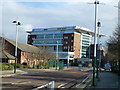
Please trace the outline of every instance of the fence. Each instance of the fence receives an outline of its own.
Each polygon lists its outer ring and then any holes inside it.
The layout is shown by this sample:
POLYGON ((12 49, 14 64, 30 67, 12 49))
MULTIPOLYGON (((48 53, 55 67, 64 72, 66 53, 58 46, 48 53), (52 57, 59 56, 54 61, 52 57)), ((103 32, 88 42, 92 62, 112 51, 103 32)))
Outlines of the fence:
POLYGON ((59 70, 63 70, 64 68, 64 62, 62 61, 48 61, 49 67, 56 67, 56 70, 58 66, 59 70))
POLYGON ((53 81, 50 82, 50 83, 43 85, 34 89, 31 90, 37 90, 45 88, 49 88, 50 90, 54 90, 55 86, 55 82, 53 81))

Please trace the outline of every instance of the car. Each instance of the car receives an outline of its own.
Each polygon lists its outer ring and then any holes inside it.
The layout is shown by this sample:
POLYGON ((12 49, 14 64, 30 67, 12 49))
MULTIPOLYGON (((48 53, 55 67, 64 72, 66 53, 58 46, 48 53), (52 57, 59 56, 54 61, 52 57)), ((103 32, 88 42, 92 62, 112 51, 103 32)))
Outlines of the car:
POLYGON ((106 63, 104 67, 104 70, 107 71, 111 71, 111 65, 108 63, 106 63))

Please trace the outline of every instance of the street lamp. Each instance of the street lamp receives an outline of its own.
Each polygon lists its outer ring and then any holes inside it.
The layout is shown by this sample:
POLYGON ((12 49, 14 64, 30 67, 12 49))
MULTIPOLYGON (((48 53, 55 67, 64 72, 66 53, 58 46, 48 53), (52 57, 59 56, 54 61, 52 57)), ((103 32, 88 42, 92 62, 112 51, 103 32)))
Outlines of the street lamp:
POLYGON ((95 3, 95 21, 94 34, 94 53, 93 66, 93 83, 92 83, 94 87, 95 85, 95 72, 96 60, 96 40, 97 28, 97 6, 99 3, 99 1, 95 0, 94 5, 95 3))
POLYGON ((12 23, 16 25, 16 40, 15 53, 15 58, 14 69, 14 73, 16 73, 16 69, 17 57, 17 47, 18 35, 18 26, 22 24, 21 23, 17 21, 13 21, 12 23))
POLYGON ((58 57, 58 42, 57 40, 56 52, 56 61, 57 59, 56 64, 56 71, 57 69, 57 62, 59 58, 58 57))
POLYGON ((100 64, 99 66, 100 60, 100 56, 101 56, 100 49, 100 40, 99 29, 101 26, 101 24, 98 20, 97 24, 98 30, 98 34, 97 45, 98 43, 97 52, 99 54, 97 54, 99 57, 97 59, 97 73, 96 78, 99 79, 99 71, 98 71, 100 64))
POLYGON ((68 52, 67 63, 67 69, 69 66, 69 49, 70 47, 68 45, 68 52))

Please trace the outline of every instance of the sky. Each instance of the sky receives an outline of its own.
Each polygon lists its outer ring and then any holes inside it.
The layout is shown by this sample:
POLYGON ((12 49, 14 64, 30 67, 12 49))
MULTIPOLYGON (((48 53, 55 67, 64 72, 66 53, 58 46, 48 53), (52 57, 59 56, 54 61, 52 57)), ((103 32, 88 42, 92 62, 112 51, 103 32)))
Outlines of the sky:
MULTIPOLYGON (((9 38, 15 40, 16 36, 16 28, 14 24, 12 24, 13 19, 14 20, 17 20, 21 22, 21 27, 20 25, 18 29, 19 31, 18 41, 25 43, 27 42, 27 35, 26 31, 30 31, 32 28, 37 27, 48 27, 67 26, 76 25, 78 26, 87 28, 92 30, 93 32, 94 30, 94 4, 88 4, 90 3, 94 3, 95 0, 2 0, 0 7, 0 21, 1 19, 0 26, 0 35, 2 35, 7 38, 9 38)), ((117 26, 118 22, 118 8, 117 8, 113 6, 118 6, 118 1, 120 0, 99 0, 100 3, 102 3, 98 5, 98 20, 102 23, 102 27, 100 28, 100 32, 108 36, 102 38, 101 41, 102 44, 105 45, 105 43, 109 37, 109 35, 110 37, 117 26)))

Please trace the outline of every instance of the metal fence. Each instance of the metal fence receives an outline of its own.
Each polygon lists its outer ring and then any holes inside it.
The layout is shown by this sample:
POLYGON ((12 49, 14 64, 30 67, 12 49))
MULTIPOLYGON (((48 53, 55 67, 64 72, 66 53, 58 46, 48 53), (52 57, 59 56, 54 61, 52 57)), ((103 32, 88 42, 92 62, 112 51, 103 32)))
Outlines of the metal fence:
POLYGON ((34 89, 31 90, 37 90, 47 88, 51 90, 54 90, 55 86, 55 82, 53 81, 50 82, 50 83, 43 85, 34 89))

